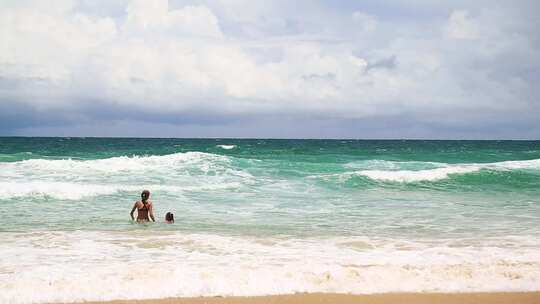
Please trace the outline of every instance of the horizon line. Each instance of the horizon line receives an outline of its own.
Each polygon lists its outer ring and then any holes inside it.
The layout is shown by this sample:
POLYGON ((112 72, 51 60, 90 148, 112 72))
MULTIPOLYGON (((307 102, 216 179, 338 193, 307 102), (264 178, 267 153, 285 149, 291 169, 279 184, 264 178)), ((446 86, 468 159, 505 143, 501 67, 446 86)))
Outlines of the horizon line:
POLYGON ((158 137, 144 136, 140 137, 128 136, 44 136, 36 135, 38 136, 18 135, 0 135, 0 138, 73 138, 82 139, 86 138, 101 139, 169 139, 200 140, 209 139, 220 140, 224 139, 229 140, 345 140, 366 141, 370 140, 389 141, 540 141, 540 139, 499 139, 489 138, 485 139, 455 138, 393 138, 337 138, 330 137, 328 138, 297 138, 275 137, 158 137))

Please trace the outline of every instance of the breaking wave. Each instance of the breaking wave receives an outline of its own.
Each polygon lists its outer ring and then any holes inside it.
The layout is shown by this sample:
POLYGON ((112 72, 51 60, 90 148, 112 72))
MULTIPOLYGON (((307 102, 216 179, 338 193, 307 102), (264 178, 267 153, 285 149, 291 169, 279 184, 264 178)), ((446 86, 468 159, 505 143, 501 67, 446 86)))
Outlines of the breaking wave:
POLYGON ((227 150, 230 150, 236 148, 236 145, 217 145, 217 147, 227 150))
MULTIPOLYGON (((411 182, 434 181, 448 178, 454 175, 460 175, 472 173, 482 170, 502 171, 523 170, 540 170, 540 159, 534 160, 516 161, 508 161, 492 163, 478 164, 450 164, 424 163, 433 166, 439 166, 435 168, 415 170, 401 170, 397 169, 385 170, 378 170, 374 169, 364 170, 357 170, 349 174, 364 176, 374 180, 397 182, 402 182, 406 183, 411 182)), ((390 162, 385 166, 399 168, 400 162, 390 162)), ((407 165, 409 162, 404 162, 400 165, 407 165)))
POLYGON ((179 194, 188 191, 197 191, 236 188, 253 181, 251 174, 233 165, 230 157, 200 152, 188 152, 157 156, 125 156, 94 160, 85 160, 63 159, 59 160, 39 159, 33 159, 7 163, 0 163, 0 195, 5 199, 16 197, 48 197, 67 200, 77 200, 82 198, 103 195, 109 195, 124 191, 139 191, 144 188, 179 194))
POLYGON ((161 170, 165 168, 176 168, 197 167, 203 170, 208 170, 214 167, 221 166, 230 162, 230 158, 226 156, 200 152, 187 152, 158 156, 124 156, 93 160, 86 160, 64 159, 59 160, 37 159, 32 159, 9 163, 0 163, 0 169, 7 170, 26 171, 31 171, 35 173, 50 171, 55 172, 105 172, 110 173, 132 171, 161 170))

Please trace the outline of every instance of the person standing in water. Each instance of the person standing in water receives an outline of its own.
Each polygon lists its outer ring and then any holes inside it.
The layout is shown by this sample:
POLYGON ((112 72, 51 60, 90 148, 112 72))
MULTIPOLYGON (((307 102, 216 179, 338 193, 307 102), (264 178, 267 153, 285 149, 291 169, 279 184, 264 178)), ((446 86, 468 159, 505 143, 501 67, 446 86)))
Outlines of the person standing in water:
POLYGON ((135 220, 134 215, 134 211, 137 210, 137 222, 149 222, 150 218, 155 223, 155 219, 153 213, 153 206, 151 201, 149 201, 150 193, 148 190, 144 190, 141 194, 141 201, 136 201, 134 204, 130 214, 132 220, 135 220))

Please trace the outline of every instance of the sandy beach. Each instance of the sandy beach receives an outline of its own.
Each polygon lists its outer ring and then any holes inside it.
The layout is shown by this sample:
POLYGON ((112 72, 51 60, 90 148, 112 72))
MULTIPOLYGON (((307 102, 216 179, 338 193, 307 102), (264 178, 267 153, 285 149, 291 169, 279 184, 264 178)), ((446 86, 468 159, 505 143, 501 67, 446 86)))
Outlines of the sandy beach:
POLYGON ((207 297, 185 298, 174 298, 150 300, 122 300, 106 302, 85 302, 85 303, 134 304, 232 304, 289 304, 312 303, 333 303, 346 304, 350 303, 383 304, 393 303, 406 304, 465 304, 488 303, 501 304, 505 303, 536 304, 540 303, 540 292, 502 292, 500 293, 398 293, 363 295, 333 294, 325 293, 300 294, 269 296, 245 297, 207 297))

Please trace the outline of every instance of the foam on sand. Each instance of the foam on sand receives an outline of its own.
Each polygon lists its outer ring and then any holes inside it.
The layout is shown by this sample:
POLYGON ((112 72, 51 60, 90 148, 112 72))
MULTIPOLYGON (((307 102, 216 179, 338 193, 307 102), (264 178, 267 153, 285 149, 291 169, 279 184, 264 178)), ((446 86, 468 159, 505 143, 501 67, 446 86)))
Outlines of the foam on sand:
MULTIPOLYGON (((400 293, 360 295, 348 294, 324 293, 309 293, 263 296, 241 297, 205 297, 183 298, 176 298, 145 300, 138 300, 132 303, 145 304, 256 304, 263 304, 272 303, 289 304, 330 303, 362 303, 366 304, 389 303, 411 304, 426 303, 451 304, 461 304, 466 303, 470 304, 503 303, 538 304, 540 301, 540 292, 491 292, 489 293, 400 293)), ((131 304, 131 301, 123 302, 114 301, 109 304, 131 304)))
POLYGON ((125 232, 61 232, 4 233, 0 249, 0 290, 0 303, 32 303, 122 299, 207 296, 244 296, 284 294, 302 292, 355 293, 416 292, 523 291, 537 291, 540 278, 540 252, 529 246, 532 242, 537 246, 537 239, 504 239, 505 247, 486 244, 479 246, 447 246, 444 241, 416 242, 387 239, 350 238, 308 239, 230 237, 208 234, 191 234, 154 231, 153 236, 143 237, 139 231, 125 232), (360 242, 370 246, 356 246, 360 242), (146 286, 142 290, 133 286, 146 286))

